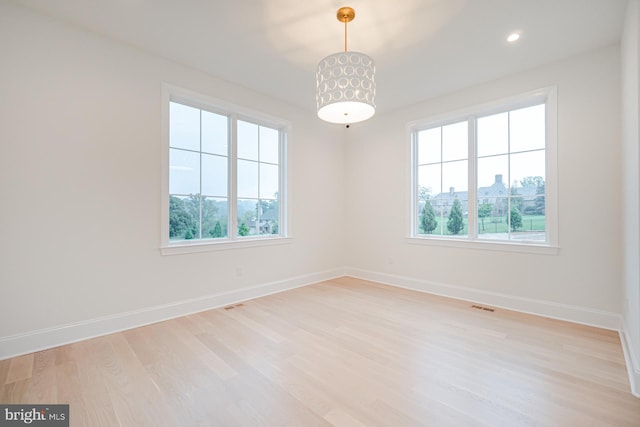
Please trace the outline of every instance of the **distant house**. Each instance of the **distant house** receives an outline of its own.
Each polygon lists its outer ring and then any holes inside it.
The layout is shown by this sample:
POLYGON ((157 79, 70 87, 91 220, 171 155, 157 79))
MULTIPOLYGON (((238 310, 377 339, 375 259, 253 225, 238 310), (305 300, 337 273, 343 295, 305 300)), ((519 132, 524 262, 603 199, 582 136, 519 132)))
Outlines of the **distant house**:
MULTIPOLYGON (((509 190, 503 182, 503 178, 502 174, 496 174, 494 183, 490 186, 480 187, 477 192, 478 205, 485 203, 493 205, 493 210, 492 216, 498 216, 505 215, 507 210, 507 205, 506 198, 509 194, 509 190)), ((454 187, 450 187, 449 192, 437 194, 429 199, 436 212, 442 211, 442 215, 447 216, 455 199, 460 200, 465 217, 468 213, 468 191, 455 191, 454 187)), ((511 188, 516 192, 510 196, 522 197, 522 201, 521 210, 526 211, 528 207, 535 207, 536 197, 539 197, 537 186, 515 186, 511 188)))
POLYGON ((277 226, 279 217, 279 212, 275 209, 267 209, 262 212, 259 221, 254 217, 248 225, 250 229, 250 234, 254 235, 257 234, 273 234, 277 226))

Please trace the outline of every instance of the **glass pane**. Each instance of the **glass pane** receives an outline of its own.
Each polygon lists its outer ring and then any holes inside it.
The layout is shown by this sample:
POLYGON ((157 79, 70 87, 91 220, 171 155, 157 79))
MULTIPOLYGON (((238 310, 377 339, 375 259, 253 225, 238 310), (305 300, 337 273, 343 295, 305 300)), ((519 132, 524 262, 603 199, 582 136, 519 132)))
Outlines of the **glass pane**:
POLYGON ((418 209, 419 214, 418 219, 418 234, 425 234, 442 235, 442 222, 441 218, 442 214, 441 204, 441 200, 427 200, 419 202, 418 209))
POLYGON ((477 121, 477 153, 478 157, 499 154, 505 154, 509 152, 508 139, 509 124, 508 121, 508 114, 507 112, 480 118, 477 121))
POLYGON ((175 149, 170 149, 170 179, 169 192, 172 194, 200 194, 200 157, 199 153, 175 149))
POLYGON ((237 204, 238 224, 238 228, 237 233, 239 237, 242 237, 256 234, 256 228, 258 204, 256 200, 245 200, 239 199, 237 204))
POLYGON ((237 145, 237 152, 238 158, 258 161, 258 134, 259 126, 254 124, 238 120, 237 125, 238 138, 237 145))
MULTIPOLYGON (((519 224, 515 231, 510 234, 510 239, 516 241, 525 241, 546 242, 546 234, 545 230, 546 226, 546 219, 544 214, 540 215, 536 214, 527 214, 522 214, 518 224, 519 224)), ((518 222, 517 216, 512 217, 512 222, 518 222)))
POLYGON ((498 197, 506 197, 509 191, 507 186, 508 174, 508 155, 489 157, 478 159, 477 164, 478 188, 478 197, 481 201, 488 200, 494 200, 498 197))
POLYGON ((441 161, 441 127, 418 132, 418 164, 435 163, 441 161))
POLYGON ((443 193, 446 193, 445 197, 454 198, 467 199, 468 185, 468 163, 467 159, 462 161, 459 161, 442 164, 442 185, 443 193))
POLYGON ((259 146, 260 152, 260 161, 276 164, 279 164, 279 132, 278 130, 265 127, 260 127, 260 142, 259 146))
POLYGON ((539 186, 544 186, 545 178, 545 150, 534 151, 516 154, 511 155, 510 174, 513 186, 522 187, 527 187, 527 193, 535 192, 535 188, 539 186))
POLYGON ((200 200, 199 195, 185 196, 180 196, 170 195, 169 218, 169 236, 170 240, 190 240, 199 238, 200 200))
POLYGON ((272 199, 277 198, 279 191, 279 167, 275 165, 260 163, 260 198, 265 199, 272 199))
POLYGON ((450 237, 466 236, 468 233, 468 203, 466 199, 459 199, 445 199, 441 200, 442 210, 441 226, 443 235, 452 236, 450 237))
POLYGON ((466 121, 442 127, 442 161, 467 159, 468 155, 468 124, 466 121))
POLYGON ((536 203, 537 201, 535 198, 530 201, 532 202, 525 207, 525 213, 522 214, 522 226, 518 229, 519 237, 525 237, 529 240, 545 240, 544 231, 546 227, 544 212, 544 199, 543 197, 539 199, 542 215, 535 213, 538 208, 536 203))
POLYGON ((227 197, 227 157, 202 154, 202 194, 208 196, 227 197))
POLYGON ((202 204, 202 239, 221 238, 226 238, 228 235, 228 202, 226 198, 221 198, 203 197, 202 204))
POLYGON ((507 217, 508 198, 490 198, 488 202, 484 199, 478 200, 478 218, 479 216, 478 232, 480 236, 485 239, 504 240, 509 239, 507 217))
POLYGON ((209 153, 227 156, 228 154, 228 117, 206 111, 202 111, 202 151, 209 153))
POLYGON ((257 233, 263 235, 267 234, 271 235, 280 233, 279 228, 279 202, 276 200, 260 200, 259 205, 260 206, 258 228, 257 233))
POLYGON ((512 153, 516 152, 539 149, 544 149, 546 145, 545 133, 545 104, 526 108, 510 112, 510 150, 512 153))
POLYGON ((441 184, 441 164, 434 164, 436 165, 420 166, 418 169, 418 198, 423 200, 429 198, 436 198, 441 192, 442 185, 441 184))
POLYGON ((237 191, 238 197, 245 198, 258 198, 258 162, 242 160, 238 160, 237 181, 237 191))
POLYGON ((172 102, 170 102, 170 142, 169 140, 170 147, 180 148, 198 151, 200 150, 200 110, 195 108, 172 102))
POLYGON ((490 227, 491 221, 493 214, 494 209, 495 199, 489 198, 482 198, 484 199, 479 199, 477 204, 478 208, 478 229, 479 234, 483 234, 487 232, 490 227))

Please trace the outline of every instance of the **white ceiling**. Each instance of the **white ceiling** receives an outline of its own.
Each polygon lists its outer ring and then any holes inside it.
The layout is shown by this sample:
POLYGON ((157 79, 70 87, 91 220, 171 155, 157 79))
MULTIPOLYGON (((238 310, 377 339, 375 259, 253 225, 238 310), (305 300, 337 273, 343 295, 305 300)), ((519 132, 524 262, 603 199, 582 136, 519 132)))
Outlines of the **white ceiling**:
POLYGON ((627 0, 395 0, 313 0, 13 0, 18 3, 89 30, 185 64, 309 110, 315 110, 315 70, 319 59, 343 49, 343 25, 335 17, 338 8, 347 5, 356 8, 356 18, 349 26, 349 50, 365 52, 376 61, 377 103, 379 111, 386 111, 586 51, 619 42, 627 0), (504 39, 514 30, 521 31, 523 37, 515 44, 508 44, 504 39))

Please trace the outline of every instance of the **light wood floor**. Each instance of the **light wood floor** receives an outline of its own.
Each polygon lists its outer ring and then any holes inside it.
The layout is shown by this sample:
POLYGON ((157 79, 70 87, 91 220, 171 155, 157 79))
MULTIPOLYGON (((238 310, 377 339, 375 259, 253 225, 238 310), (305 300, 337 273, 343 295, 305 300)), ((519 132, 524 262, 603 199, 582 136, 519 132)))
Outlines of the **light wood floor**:
POLYGON ((246 302, 229 310, 222 308, 0 362, 0 403, 69 403, 73 426, 263 426, 525 426, 640 426, 640 400, 631 395, 618 333, 497 309, 493 312, 474 308, 468 303, 394 288, 352 278, 342 278, 246 302))

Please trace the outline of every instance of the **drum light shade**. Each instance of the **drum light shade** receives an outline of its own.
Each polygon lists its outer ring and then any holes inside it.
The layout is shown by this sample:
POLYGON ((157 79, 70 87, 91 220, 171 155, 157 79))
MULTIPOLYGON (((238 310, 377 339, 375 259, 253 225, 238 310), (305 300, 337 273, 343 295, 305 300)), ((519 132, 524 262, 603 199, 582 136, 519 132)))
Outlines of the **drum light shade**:
POLYGON ((316 77, 317 86, 316 95, 318 117, 328 122, 343 124, 350 124, 367 120, 375 114, 375 94, 376 90, 375 79, 375 63, 368 55, 357 52, 348 52, 347 47, 347 23, 355 19, 355 11, 349 7, 341 7, 337 13, 337 19, 345 24, 345 47, 344 52, 335 53, 324 58, 318 65, 316 77))
POLYGON ((375 63, 368 55, 357 52, 340 52, 329 56, 320 61, 317 71, 317 91, 316 96, 318 118, 332 123, 349 124, 367 120, 375 114, 375 63))

